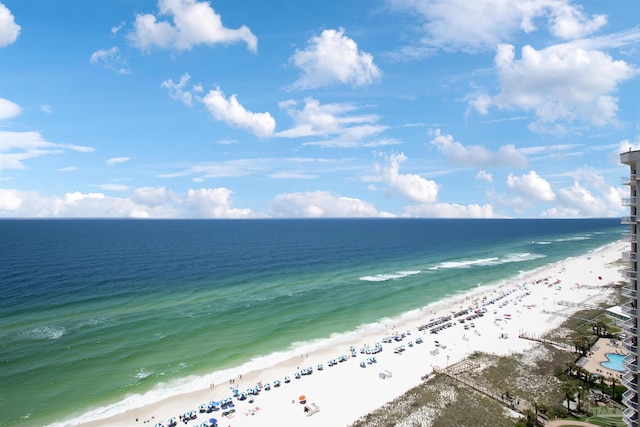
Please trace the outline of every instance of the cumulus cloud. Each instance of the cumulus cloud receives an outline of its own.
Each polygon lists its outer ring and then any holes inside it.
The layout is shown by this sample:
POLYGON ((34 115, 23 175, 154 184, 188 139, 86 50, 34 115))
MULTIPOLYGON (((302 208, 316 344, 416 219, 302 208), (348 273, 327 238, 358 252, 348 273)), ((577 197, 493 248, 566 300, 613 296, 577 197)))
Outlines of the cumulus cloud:
POLYGON ((627 188, 615 187, 594 170, 586 168, 573 172, 574 180, 570 187, 560 188, 556 190, 557 197, 552 207, 542 212, 541 217, 564 217, 568 218, 591 217, 610 217, 621 216, 628 209, 621 205, 621 198, 629 196, 627 188))
POLYGON ((481 170, 476 174, 475 180, 481 180, 489 182, 492 182, 493 180, 492 174, 485 172, 487 171, 481 170))
POLYGON ((274 132, 276 124, 274 119, 270 113, 256 113, 246 110, 239 102, 236 95, 234 94, 227 98, 219 87, 214 90, 208 91, 210 92, 201 99, 203 103, 216 120, 223 121, 232 126, 248 129, 257 136, 261 138, 265 138, 271 136, 274 132))
POLYGON ((20 25, 16 24, 15 19, 13 15, 9 9, 2 3, 0 3, 0 48, 8 46, 16 41, 20 33, 21 28, 20 25))
POLYGON ((153 207, 160 206, 178 201, 178 196, 174 193, 163 186, 159 187, 144 187, 135 189, 132 199, 135 203, 153 207))
POLYGON ((443 203, 412 205, 405 207, 403 216, 407 217, 430 218, 502 218, 503 216, 494 212, 492 205, 488 204, 482 205, 474 204, 466 205, 443 203))
POLYGON ((127 61, 120 55, 118 47, 113 47, 108 50, 101 49, 93 53, 90 58, 90 64, 99 65, 118 74, 129 74, 131 71, 127 61))
POLYGON ((445 156, 446 160, 450 163, 467 167, 490 168, 513 167, 525 167, 528 163, 527 157, 512 144, 502 145, 497 152, 493 152, 483 146, 477 145, 473 145, 465 146, 459 142, 454 140, 453 136, 448 134, 444 134, 439 128, 434 131, 430 132, 433 138, 429 143, 433 145, 445 156))
POLYGON ((157 218, 246 218, 256 216, 250 209, 236 209, 231 206, 230 190, 223 188, 205 188, 190 190, 183 194, 177 194, 167 190, 163 187, 145 187, 134 190, 133 197, 113 197, 100 192, 85 193, 78 191, 65 193, 62 197, 44 195, 37 192, 12 189, 0 189, 0 216, 5 217, 106 217, 157 218))
POLYGON ((231 198, 232 191, 225 188, 201 188, 196 190, 190 189, 187 193, 184 202, 189 211, 191 217, 200 218, 250 218, 256 215, 249 209, 237 209, 231 207, 231 198))
POLYGON ((323 31, 320 36, 313 37, 308 41, 307 46, 304 50, 297 50, 290 59, 291 63, 301 69, 302 73, 298 80, 291 85, 290 89, 308 89, 340 84, 356 86, 363 86, 368 85, 380 78, 381 73, 378 67, 374 64, 372 54, 360 51, 355 41, 344 35, 344 29, 340 28, 339 30, 328 29, 323 31))
POLYGON ((390 214, 382 212, 378 212, 372 204, 358 199, 340 196, 326 191, 317 191, 313 192, 291 193, 277 195, 270 204, 270 216, 279 218, 290 217, 316 218, 321 217, 368 217, 391 216, 390 214))
POLYGON ((379 116, 374 114, 358 114, 359 107, 350 103, 343 103, 321 104, 318 100, 311 98, 305 98, 304 107, 298 109, 298 103, 294 100, 288 100, 280 103, 280 108, 284 109, 294 122, 293 127, 276 133, 276 136, 287 138, 307 138, 312 140, 306 142, 305 145, 314 145, 326 147, 336 147, 343 148, 361 146, 373 147, 400 143, 394 139, 377 137, 389 127, 378 124, 379 116))
POLYGON ((204 97, 200 95, 204 91, 201 84, 195 84, 188 88, 188 83, 191 77, 188 73, 184 73, 176 84, 172 79, 163 80, 161 87, 166 88, 169 92, 169 96, 173 99, 181 101, 188 106, 192 106, 193 102, 197 102, 202 103, 211 114, 215 120, 224 122, 233 127, 243 128, 248 130, 260 138, 264 138, 272 136, 275 130, 276 124, 275 120, 269 112, 259 113, 255 113, 247 110, 238 100, 236 93, 227 98, 219 87, 209 91, 204 97))
POLYGON ((14 118, 18 116, 22 113, 21 107, 13 102, 4 98, 0 98, 0 120, 8 120, 14 118))
POLYGON ((617 89, 618 85, 636 75, 639 71, 622 60, 615 61, 604 52, 573 47, 571 44, 552 46, 538 51, 530 46, 523 47, 520 61, 515 58, 514 46, 504 44, 498 46, 495 62, 500 81, 501 92, 488 101, 485 94, 480 102, 477 98, 471 102, 478 112, 487 113, 489 104, 500 108, 511 109, 515 108, 531 112, 535 115, 536 120, 531 126, 531 130, 558 132, 564 131, 563 123, 581 122, 601 126, 615 123, 618 106, 617 99, 613 95, 617 89))
POLYGON ((583 37, 600 29, 607 21, 606 16, 600 15, 586 16, 579 5, 575 5, 569 0, 386 0, 392 11, 404 12, 413 16, 422 24, 419 41, 402 50, 401 54, 411 56, 423 56, 439 50, 474 52, 493 49, 497 44, 510 40, 515 33, 521 31, 527 33, 537 30, 536 22, 545 22, 551 34, 564 40, 583 37))
POLYGON ((24 161, 29 159, 46 155, 58 154, 68 150, 85 153, 94 151, 94 148, 69 144, 65 144, 53 143, 45 140, 40 133, 35 131, 23 132, 6 131, 0 130, 0 169, 25 169, 24 161))
POLYGON ((375 170, 380 174, 382 182, 389 186, 395 192, 397 192, 409 201, 421 203, 436 203, 439 187, 434 181, 428 180, 416 174, 401 174, 399 171, 401 163, 405 162, 408 158, 402 153, 389 155, 387 165, 377 165, 375 170))
POLYGON ((159 16, 168 16, 172 21, 159 21, 157 16, 150 14, 141 14, 137 16, 134 25, 134 30, 129 35, 129 39, 133 45, 143 51, 147 51, 155 47, 163 49, 174 49, 178 51, 190 50, 195 45, 204 44, 208 45, 233 43, 241 41, 246 43, 249 50, 253 52, 257 52, 257 37, 244 25, 237 29, 230 29, 223 26, 221 16, 217 14, 208 2, 199 2, 195 0, 158 0, 159 16))
POLYGON ((107 166, 112 166, 117 164, 126 162, 130 160, 130 158, 128 157, 116 157, 108 159, 105 162, 107 166))
POLYGON ((552 191, 551 186, 548 181, 541 177, 534 171, 530 171, 530 172, 521 176, 516 176, 510 173, 507 179, 507 187, 520 196, 532 201, 550 202, 556 199, 556 194, 552 191))

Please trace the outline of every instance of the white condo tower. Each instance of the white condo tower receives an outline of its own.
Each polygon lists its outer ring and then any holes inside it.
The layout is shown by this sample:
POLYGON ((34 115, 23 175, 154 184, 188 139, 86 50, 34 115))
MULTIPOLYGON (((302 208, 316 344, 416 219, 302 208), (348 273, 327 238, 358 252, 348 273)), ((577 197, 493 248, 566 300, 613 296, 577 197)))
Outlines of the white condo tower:
POLYGON ((623 345, 629 352, 628 356, 623 359, 623 366, 626 370, 621 380, 628 390, 623 394, 622 401, 627 408, 622 415, 627 427, 638 427, 638 359, 640 355, 638 351, 638 317, 637 313, 638 291, 638 267, 640 263, 640 252, 638 248, 640 240, 638 236, 638 224, 639 216, 638 207, 640 180, 640 150, 630 151, 620 154, 621 163, 630 166, 630 174, 628 178, 624 178, 624 184, 629 185, 630 191, 630 197, 623 199, 622 204, 630 207, 630 215, 622 219, 622 223, 630 225, 630 232, 627 236, 631 249, 623 254, 625 259, 629 260, 629 267, 624 271, 624 275, 630 282, 622 290, 622 294, 630 299, 623 306, 623 311, 630 317, 623 325, 624 332, 623 345))

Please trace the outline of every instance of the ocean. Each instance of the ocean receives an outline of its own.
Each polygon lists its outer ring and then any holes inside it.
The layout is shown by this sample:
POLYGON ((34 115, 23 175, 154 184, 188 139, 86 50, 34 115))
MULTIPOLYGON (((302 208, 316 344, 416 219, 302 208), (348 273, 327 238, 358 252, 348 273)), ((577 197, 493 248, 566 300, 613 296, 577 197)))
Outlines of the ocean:
POLYGON ((319 347, 335 338, 418 309, 479 286, 502 283, 528 271, 620 241, 622 232, 627 230, 617 218, 570 220, 362 219, 253 220, 0 220, 0 425, 23 426, 58 425, 67 419, 89 420, 212 383, 223 383, 247 366, 259 368, 298 354, 301 348, 319 347))

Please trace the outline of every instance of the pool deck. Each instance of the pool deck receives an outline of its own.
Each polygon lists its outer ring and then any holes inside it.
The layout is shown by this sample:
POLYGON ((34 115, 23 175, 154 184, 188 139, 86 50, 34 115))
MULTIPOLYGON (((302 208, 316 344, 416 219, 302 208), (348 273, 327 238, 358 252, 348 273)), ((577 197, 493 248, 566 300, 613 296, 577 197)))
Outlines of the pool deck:
POLYGON ((615 377, 616 379, 620 379, 624 373, 606 368, 600 364, 608 361, 606 354, 611 353, 619 354, 624 356, 627 355, 627 351, 622 347, 621 341, 609 338, 600 338, 593 346, 589 354, 590 355, 580 360, 585 362, 580 364, 583 368, 592 373, 601 375, 607 378, 615 377))

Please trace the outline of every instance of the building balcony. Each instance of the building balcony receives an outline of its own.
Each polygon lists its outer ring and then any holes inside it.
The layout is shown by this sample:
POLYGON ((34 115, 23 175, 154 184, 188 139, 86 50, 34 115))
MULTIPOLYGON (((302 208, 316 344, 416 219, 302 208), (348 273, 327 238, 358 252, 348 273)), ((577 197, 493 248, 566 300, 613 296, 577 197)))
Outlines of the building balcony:
POLYGON ((637 299, 637 290, 632 287, 631 285, 628 285, 621 288, 621 294, 626 297, 628 298, 637 299))
POLYGON ((625 370, 633 372, 637 372, 637 362, 636 355, 632 354, 626 355, 623 359, 622 363, 625 370))
POLYGON ((635 197, 631 197, 629 198, 622 198, 621 201, 621 205, 624 206, 633 206, 637 205, 637 198, 635 197))
POLYGON ((636 325, 637 319, 632 319, 632 318, 623 322, 622 325, 624 332, 626 332, 629 339, 631 339, 631 337, 637 336, 637 329, 636 325))
POLYGON ((627 426, 632 427, 638 427, 638 412, 635 410, 631 408, 627 408, 623 413, 623 419, 627 426))
POLYGON ((633 342, 629 340, 624 340, 623 343, 624 348, 633 353, 636 353, 637 351, 637 345, 633 343, 633 342))
POLYGON ((624 313, 631 317, 637 317, 637 309, 634 301, 630 301, 626 303, 622 305, 621 304, 622 312, 624 313))
POLYGON ((622 217, 621 220, 621 224, 635 224, 636 222, 636 216, 628 216, 626 217, 622 217))
POLYGON ((625 277, 631 279, 636 279, 637 277, 637 273, 635 270, 631 269, 624 269, 622 272, 623 277, 625 277))
POLYGON ((628 177, 621 177, 621 184, 624 185, 629 185, 635 182, 636 178, 636 174, 632 174, 628 177))
POLYGON ((637 390, 637 374, 632 372, 627 372, 621 376, 621 381, 624 386, 630 390, 637 390))
POLYGON ((622 396, 622 403, 629 408, 632 408, 637 411, 638 407, 638 396, 636 392, 632 390, 627 390, 622 396))
POLYGON ((621 254, 621 258, 625 260, 636 260, 637 254, 636 252, 628 251, 623 251, 621 254))
POLYGON ((636 243, 637 241, 637 236, 636 234, 626 233, 622 233, 621 238, 623 241, 631 243, 636 243))

